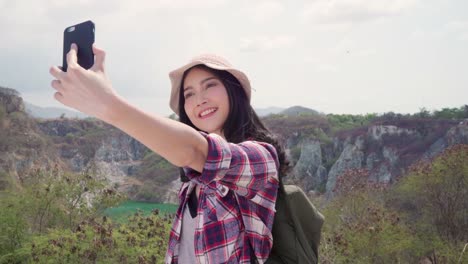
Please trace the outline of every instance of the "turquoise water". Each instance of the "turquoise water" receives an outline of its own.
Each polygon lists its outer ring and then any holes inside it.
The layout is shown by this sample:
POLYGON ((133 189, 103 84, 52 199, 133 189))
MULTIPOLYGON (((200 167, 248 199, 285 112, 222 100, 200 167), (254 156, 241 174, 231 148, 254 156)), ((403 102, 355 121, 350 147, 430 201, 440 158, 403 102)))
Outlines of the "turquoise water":
POLYGON ((144 215, 149 215, 153 209, 159 209, 160 213, 163 214, 171 213, 175 213, 177 209, 177 205, 173 204, 163 204, 143 202, 133 201, 126 201, 116 207, 109 208, 105 210, 104 214, 110 216, 114 220, 125 220, 128 216, 132 215, 140 209, 144 215))

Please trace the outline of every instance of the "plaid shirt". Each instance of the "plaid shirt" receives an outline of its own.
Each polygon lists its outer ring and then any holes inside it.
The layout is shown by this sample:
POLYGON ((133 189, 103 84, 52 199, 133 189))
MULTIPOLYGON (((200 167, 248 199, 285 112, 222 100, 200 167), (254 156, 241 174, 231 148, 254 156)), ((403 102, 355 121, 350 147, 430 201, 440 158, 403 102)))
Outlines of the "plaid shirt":
POLYGON ((207 138, 209 147, 207 159, 202 174, 190 168, 184 168, 186 174, 190 181, 183 184, 179 192, 179 205, 170 234, 169 242, 165 263, 178 263, 179 243, 183 213, 191 191, 195 191, 194 186, 200 185, 197 214, 199 216, 195 232, 195 249, 196 263, 218 264, 225 263, 250 263, 251 256, 255 255, 259 263, 263 263, 268 257, 271 250, 273 241, 271 232, 275 211, 275 205, 279 183, 278 178, 278 172, 279 164, 275 148, 271 145, 263 142, 247 141, 237 144, 229 143, 219 136, 212 134, 201 133, 207 138))

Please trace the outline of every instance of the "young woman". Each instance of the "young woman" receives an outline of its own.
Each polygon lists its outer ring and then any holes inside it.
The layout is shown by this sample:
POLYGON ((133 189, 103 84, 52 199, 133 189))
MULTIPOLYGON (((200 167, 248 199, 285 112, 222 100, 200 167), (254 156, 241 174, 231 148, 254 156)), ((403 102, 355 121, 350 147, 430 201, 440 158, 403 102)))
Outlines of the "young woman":
POLYGON ((72 48, 67 57, 69 71, 63 72, 57 67, 51 67, 50 72, 57 79, 52 81, 52 87, 56 89, 55 98, 62 103, 117 127, 138 140, 173 164, 182 168, 180 177, 184 180, 179 193, 179 205, 170 235, 165 263, 237 263, 266 262, 272 246, 272 227, 280 175, 286 171, 288 166, 283 150, 261 122, 250 105, 251 88, 247 76, 219 56, 205 55, 194 58, 191 62, 170 73, 172 85, 170 107, 180 116, 180 122, 145 112, 129 103, 116 93, 106 75, 104 67, 105 52, 93 46, 96 64, 89 70, 82 69, 76 62, 76 46, 72 44, 72 48))

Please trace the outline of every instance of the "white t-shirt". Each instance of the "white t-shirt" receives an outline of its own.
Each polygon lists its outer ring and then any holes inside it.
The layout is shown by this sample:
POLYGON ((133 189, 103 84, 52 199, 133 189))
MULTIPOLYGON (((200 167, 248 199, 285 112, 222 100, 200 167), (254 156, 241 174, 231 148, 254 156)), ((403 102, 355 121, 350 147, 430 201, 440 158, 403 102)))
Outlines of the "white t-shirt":
POLYGON ((193 263, 195 259, 194 236, 195 232, 195 228, 197 224, 198 219, 198 215, 194 218, 191 216, 189 208, 187 203, 185 207, 183 215, 181 235, 179 249, 179 254, 178 263, 182 264, 189 263, 193 263))

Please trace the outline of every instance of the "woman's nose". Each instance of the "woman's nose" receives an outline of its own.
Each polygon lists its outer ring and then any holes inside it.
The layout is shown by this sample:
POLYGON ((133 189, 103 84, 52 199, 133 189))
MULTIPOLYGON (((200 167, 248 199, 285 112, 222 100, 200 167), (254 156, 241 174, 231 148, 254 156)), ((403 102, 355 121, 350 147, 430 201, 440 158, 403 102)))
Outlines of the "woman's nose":
POLYGON ((196 98, 196 102, 197 106, 199 106, 205 104, 207 101, 205 95, 204 97, 204 93, 199 93, 196 98))

